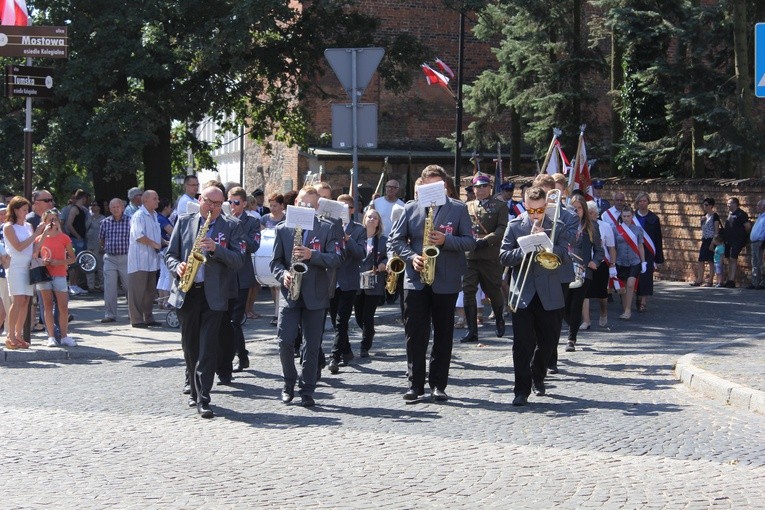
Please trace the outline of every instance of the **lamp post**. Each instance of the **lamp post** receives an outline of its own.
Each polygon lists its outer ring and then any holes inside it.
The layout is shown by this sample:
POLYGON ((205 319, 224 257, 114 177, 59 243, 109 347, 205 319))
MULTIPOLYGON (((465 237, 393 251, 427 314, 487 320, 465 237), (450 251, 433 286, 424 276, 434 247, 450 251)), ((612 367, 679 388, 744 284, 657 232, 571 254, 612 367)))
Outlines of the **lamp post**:
POLYGON ((462 146, 462 122, 463 100, 463 90, 462 92, 463 80, 464 48, 465 14, 465 8, 462 4, 460 11, 458 50, 457 92, 456 103, 456 129, 454 169, 455 169, 455 185, 458 190, 460 189, 461 158, 462 146))

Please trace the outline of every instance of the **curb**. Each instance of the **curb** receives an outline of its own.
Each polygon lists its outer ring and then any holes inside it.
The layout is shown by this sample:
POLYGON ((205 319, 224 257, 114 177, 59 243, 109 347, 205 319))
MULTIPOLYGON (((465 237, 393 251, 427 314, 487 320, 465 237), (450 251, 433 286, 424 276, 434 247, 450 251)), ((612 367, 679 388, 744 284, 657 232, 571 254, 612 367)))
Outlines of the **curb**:
POLYGON ((760 414, 765 416, 765 392, 747 387, 740 384, 728 381, 706 370, 693 365, 696 357, 710 351, 739 342, 735 341, 712 345, 702 350, 684 355, 677 360, 674 369, 675 376, 683 383, 691 389, 713 399, 739 409, 743 409, 760 414))

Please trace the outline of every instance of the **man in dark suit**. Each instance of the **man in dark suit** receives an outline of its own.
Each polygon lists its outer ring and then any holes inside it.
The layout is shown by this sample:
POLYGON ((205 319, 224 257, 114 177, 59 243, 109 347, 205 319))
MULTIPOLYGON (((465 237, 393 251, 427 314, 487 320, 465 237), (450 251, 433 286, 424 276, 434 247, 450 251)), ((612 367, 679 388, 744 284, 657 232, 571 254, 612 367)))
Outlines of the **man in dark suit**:
POLYGON ((236 280, 237 296, 229 301, 229 320, 224 321, 221 336, 221 355, 218 372, 221 382, 225 384, 231 381, 231 372, 240 372, 249 367, 249 360, 242 328, 242 322, 245 311, 246 302, 250 287, 255 286, 256 281, 252 258, 252 254, 256 252, 260 245, 260 221, 246 213, 247 199, 246 191, 242 188, 237 186, 229 190, 228 199, 232 217, 239 221, 244 235, 245 249, 244 263, 236 273, 231 272, 231 277, 236 280), (232 368, 232 361, 235 354, 238 359, 237 363, 232 368))
POLYGON ((491 185, 489 175, 478 173, 472 180, 476 199, 466 203, 473 226, 473 234, 476 240, 475 250, 467 253, 467 270, 462 285, 464 296, 464 309, 468 331, 460 342, 478 342, 478 329, 477 320, 480 308, 476 306, 476 295, 479 284, 491 303, 495 319, 495 332, 499 338, 505 334, 504 307, 504 299, 501 286, 502 276, 502 269, 498 259, 500 246, 508 220, 507 204, 504 200, 491 197, 491 185))
POLYGON ((261 217, 266 214, 270 213, 270 209, 264 205, 264 199, 265 201, 264 193, 262 189, 256 189, 253 193, 253 197, 255 198, 257 206, 255 210, 261 217))
MULTIPOLYGON (((515 382, 513 406, 524 406, 533 388, 537 396, 545 395, 544 381, 550 356, 557 343, 560 332, 560 318, 564 305, 564 299, 558 269, 550 270, 544 268, 535 261, 533 252, 524 257, 524 251, 519 246, 518 239, 534 233, 551 231, 553 224, 545 214, 546 206, 546 191, 540 187, 532 187, 527 192, 524 204, 526 212, 511 221, 505 233, 500 253, 500 263, 514 269, 511 284, 511 303, 517 303, 517 308, 513 313, 513 359, 515 382), (530 265, 529 273, 521 290, 519 283, 524 277, 520 270, 530 265)), ((561 236, 556 236, 553 252, 562 258, 567 250, 567 241, 561 236)), ((563 225, 559 219, 559 229, 563 225)))
POLYGON ((231 276, 243 265, 246 242, 239 221, 220 214, 225 194, 216 186, 207 186, 199 198, 200 209, 198 213, 184 215, 180 217, 172 234, 165 258, 170 273, 174 275, 169 303, 177 308, 181 326, 182 344, 187 371, 194 377, 188 406, 196 406, 199 414, 204 418, 211 418, 215 415, 209 406, 211 389, 214 381, 221 324, 227 312, 229 300, 237 295, 238 290, 231 276), (186 293, 179 288, 179 281, 188 268, 187 259, 197 243, 198 233, 209 216, 210 221, 207 232, 197 245, 207 259, 199 268, 191 288, 186 293))
MULTIPOLYGON (((445 389, 447 385, 453 340, 455 304, 467 266, 465 252, 474 250, 475 246, 470 218, 465 204, 452 198, 447 198, 444 205, 435 207, 433 229, 429 234, 428 244, 439 248, 440 252, 435 263, 435 279, 431 285, 424 284, 421 279, 421 272, 425 266, 425 259, 423 255, 424 227, 429 207, 415 199, 405 205, 403 214, 394 222, 388 243, 388 249, 402 258, 406 264, 404 283, 404 321, 407 355, 409 388, 403 399, 409 402, 417 401, 424 393, 426 370, 426 357, 431 327, 433 328, 433 342, 428 380, 434 400, 443 401, 448 399, 445 389)), ((441 182, 446 186, 448 177, 443 168, 431 164, 423 170, 421 177, 423 185, 441 182)))
MULTIPOLYGON (((294 397, 294 385, 299 383, 302 406, 311 407, 315 405, 313 396, 317 380, 319 356, 324 319, 329 303, 329 282, 328 269, 340 267, 341 261, 341 241, 336 235, 330 223, 314 218, 313 230, 303 231, 303 237, 296 245, 294 237, 295 229, 282 223, 277 226, 272 259, 270 265, 273 276, 282 283, 277 332, 284 383, 282 401, 289 404, 294 397), (295 259, 305 263, 308 269, 302 276, 301 292, 298 300, 291 300, 289 291, 293 276, 291 271, 294 250, 295 259), (301 348, 301 373, 297 372, 294 360, 294 345, 299 323, 302 327, 304 339, 301 348)), ((301 190, 295 200, 295 205, 317 209, 319 196, 311 185, 301 190)))
POLYGON ((343 229, 343 239, 342 262, 336 273, 336 287, 334 295, 330 301, 330 317, 335 328, 334 342, 327 370, 334 374, 338 372, 341 363, 347 363, 354 358, 350 344, 348 331, 350 318, 356 296, 360 288, 360 264, 366 253, 366 229, 360 224, 352 220, 354 209, 354 201, 352 196, 345 194, 338 196, 338 201, 348 205, 351 220, 343 229))

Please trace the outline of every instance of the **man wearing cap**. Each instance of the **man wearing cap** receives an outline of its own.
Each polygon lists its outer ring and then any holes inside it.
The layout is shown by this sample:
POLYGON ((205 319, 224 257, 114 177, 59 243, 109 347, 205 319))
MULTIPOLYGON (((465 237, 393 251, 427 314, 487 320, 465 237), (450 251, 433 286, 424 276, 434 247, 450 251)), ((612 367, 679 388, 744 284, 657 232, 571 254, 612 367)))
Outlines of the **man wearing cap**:
POLYGON ((474 189, 472 185, 465 187, 466 197, 466 203, 475 200, 476 196, 475 195, 474 189))
POLYGON ((521 202, 513 200, 514 186, 514 182, 503 182, 500 186, 500 193, 495 197, 502 200, 507 204, 508 212, 508 221, 522 214, 525 210, 522 201, 521 202))
POLYGON ((501 286, 502 268, 499 262, 499 250, 508 221, 508 210, 505 201, 491 196, 492 189, 489 176, 478 172, 471 181, 477 198, 466 203, 472 224, 472 230, 476 243, 474 250, 466 253, 467 269, 463 281, 464 304, 467 332, 461 342, 478 342, 478 337, 476 293, 479 284, 491 302, 496 324, 496 335, 501 338, 505 332, 505 324, 503 316, 504 300, 501 286))
POLYGON ((142 205, 143 192, 139 187, 134 187, 129 190, 127 195, 129 200, 129 203, 125 209, 124 213, 127 217, 131 217, 142 205))
POLYGON ((604 181, 600 179, 595 179, 592 184, 593 196, 598 209, 598 215, 601 216, 604 211, 608 210, 611 206, 609 201, 601 197, 603 186, 604 188, 604 181))
POLYGON ((270 209, 264 205, 264 193, 262 189, 256 189, 253 193, 257 205, 255 210, 261 217, 266 214, 270 213, 270 209))

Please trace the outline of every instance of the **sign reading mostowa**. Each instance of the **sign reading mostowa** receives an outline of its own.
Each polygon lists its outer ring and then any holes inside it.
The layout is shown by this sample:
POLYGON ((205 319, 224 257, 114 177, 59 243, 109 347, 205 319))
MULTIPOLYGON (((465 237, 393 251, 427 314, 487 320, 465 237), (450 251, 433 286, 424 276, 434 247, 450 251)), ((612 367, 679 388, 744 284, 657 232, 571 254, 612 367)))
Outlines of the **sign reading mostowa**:
POLYGON ((57 58, 64 59, 68 58, 68 42, 67 27, 31 26, 0 26, 0 56, 13 57, 46 58, 57 58))

